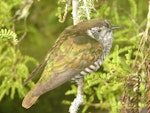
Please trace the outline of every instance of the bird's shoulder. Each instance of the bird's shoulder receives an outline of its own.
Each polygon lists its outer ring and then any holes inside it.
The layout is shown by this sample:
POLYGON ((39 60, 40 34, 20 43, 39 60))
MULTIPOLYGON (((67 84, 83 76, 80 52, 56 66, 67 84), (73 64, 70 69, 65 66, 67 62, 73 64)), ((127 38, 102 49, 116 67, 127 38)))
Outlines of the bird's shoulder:
MULTIPOLYGON (((99 42, 91 37, 84 31, 78 31, 75 29, 71 28, 67 28, 58 38, 55 45, 49 53, 48 58, 47 56, 48 61, 47 65, 50 65, 46 67, 56 68, 57 72, 60 67, 60 70, 67 65, 74 68, 79 67, 81 66, 82 68, 80 61, 81 62, 87 62, 84 64, 86 64, 83 68, 87 65, 91 65, 90 64, 99 58, 100 55, 101 57, 103 46, 104 45, 100 42, 99 42)), ((73 27, 72 25, 71 27, 73 27)))

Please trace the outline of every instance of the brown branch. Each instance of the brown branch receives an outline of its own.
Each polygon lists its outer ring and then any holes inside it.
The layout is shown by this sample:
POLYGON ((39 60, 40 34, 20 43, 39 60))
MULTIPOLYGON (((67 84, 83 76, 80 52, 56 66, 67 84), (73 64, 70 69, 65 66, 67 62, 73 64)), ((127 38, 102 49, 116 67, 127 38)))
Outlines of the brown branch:
POLYGON ((20 43, 25 37, 27 35, 27 31, 26 31, 20 36, 22 37, 20 37, 18 42, 20 43))
POLYGON ((144 39, 148 36, 148 32, 149 28, 146 28, 146 30, 144 32, 138 47, 138 52, 135 58, 134 62, 132 66, 132 68, 136 68, 134 67, 138 64, 136 64, 138 57, 138 55, 142 47, 143 45, 144 47, 145 41, 144 39))
POLYGON ((65 21, 68 13, 68 9, 71 4, 71 0, 68 0, 68 2, 66 4, 64 13, 62 19, 59 21, 62 23, 65 21))
POLYGON ((124 87, 125 89, 124 93, 122 97, 122 98, 121 102, 122 100, 123 105, 121 109, 123 112, 124 113, 130 113, 128 112, 135 113, 139 113, 139 89, 141 81, 140 80, 140 73, 143 68, 147 73, 148 77, 148 85, 147 83, 148 89, 147 87, 148 91, 148 95, 147 108, 148 109, 147 113, 150 113, 150 89, 149 91, 150 85, 150 70, 149 72, 150 68, 150 61, 148 61, 149 56, 150 54, 150 37, 148 35, 149 30, 150 26, 150 0, 148 1, 149 5, 149 11, 147 17, 148 20, 147 23, 146 27, 141 39, 137 50, 138 52, 133 63, 132 68, 132 69, 136 69, 136 72, 134 74, 129 74, 128 77, 128 79, 124 87), (140 64, 138 63, 139 53, 143 53, 143 56, 141 61, 140 64), (134 94, 133 93, 132 96, 126 91, 131 89, 135 89, 134 94), (145 48, 145 44, 148 43, 149 45, 149 47, 146 49, 145 48), (142 50, 146 50, 146 52, 146 53, 144 56, 144 51, 142 50), (134 79, 137 78, 137 80, 135 81, 132 80, 134 79), (145 66, 145 68, 142 67, 145 66), (136 76, 134 77, 133 75, 134 75, 136 76), (133 95, 134 95, 136 96, 134 97, 133 95), (145 64, 147 65, 144 65, 145 64))
POLYGON ((148 74, 147 87, 148 91, 147 98, 147 113, 150 113, 150 61, 147 60, 145 64, 146 68, 147 76, 148 74))

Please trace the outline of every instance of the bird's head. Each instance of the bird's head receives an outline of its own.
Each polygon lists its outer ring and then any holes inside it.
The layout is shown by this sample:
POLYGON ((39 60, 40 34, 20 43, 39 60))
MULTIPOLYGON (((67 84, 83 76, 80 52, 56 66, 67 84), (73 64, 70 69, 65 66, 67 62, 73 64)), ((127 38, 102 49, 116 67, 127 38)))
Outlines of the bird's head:
POLYGON ((81 22, 76 25, 71 26, 67 28, 63 34, 63 35, 65 34, 66 35, 70 35, 70 33, 74 34, 75 33, 79 35, 84 34, 85 36, 87 35, 96 40, 102 43, 103 43, 104 47, 106 44, 106 47, 109 43, 109 46, 112 42, 113 36, 112 30, 117 29, 115 28, 119 28, 120 27, 113 26, 112 27, 108 21, 104 19, 98 19, 100 18, 96 19, 86 20, 81 22))
POLYGON ((113 36, 112 30, 119 28, 120 27, 112 26, 111 26, 109 22, 106 20, 95 19, 93 20, 90 21, 92 22, 88 21, 92 24, 88 24, 90 25, 87 29, 87 34, 91 37, 95 39, 104 43, 108 42, 112 40, 113 36))

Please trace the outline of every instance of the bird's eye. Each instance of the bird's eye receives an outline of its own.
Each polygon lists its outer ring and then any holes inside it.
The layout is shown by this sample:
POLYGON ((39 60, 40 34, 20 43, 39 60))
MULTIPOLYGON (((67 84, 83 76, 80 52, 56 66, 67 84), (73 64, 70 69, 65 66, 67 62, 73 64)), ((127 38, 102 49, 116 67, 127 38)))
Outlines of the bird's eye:
POLYGON ((103 29, 98 29, 98 32, 101 32, 102 30, 103 29))
POLYGON ((99 28, 98 27, 97 32, 101 32, 104 28, 104 26, 99 28))

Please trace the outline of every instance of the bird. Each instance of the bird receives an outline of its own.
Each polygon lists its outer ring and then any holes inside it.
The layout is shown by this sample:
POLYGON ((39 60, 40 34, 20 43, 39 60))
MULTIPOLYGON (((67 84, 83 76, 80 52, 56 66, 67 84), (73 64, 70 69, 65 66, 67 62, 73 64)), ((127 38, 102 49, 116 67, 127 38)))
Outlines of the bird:
POLYGON ((113 37, 113 33, 112 31, 117 28, 119 27, 115 26, 111 26, 111 25, 106 19, 102 19, 98 18, 98 19, 85 20, 81 22, 80 21, 77 25, 73 25, 66 28, 59 36, 54 45, 50 50, 42 63, 38 67, 34 69, 30 76, 26 79, 25 84, 36 74, 38 70, 44 67, 44 69, 39 80, 37 82, 31 89, 24 98, 22 104, 23 107, 27 109, 31 107, 41 95, 59 86, 72 79, 76 80, 84 77, 85 76, 98 70, 102 64, 104 60, 109 53, 112 46, 113 37))

